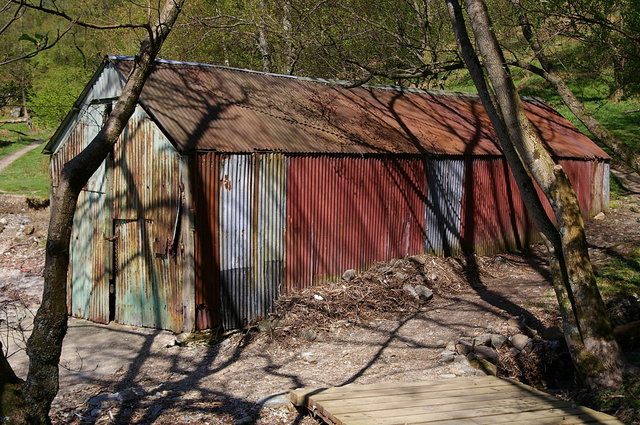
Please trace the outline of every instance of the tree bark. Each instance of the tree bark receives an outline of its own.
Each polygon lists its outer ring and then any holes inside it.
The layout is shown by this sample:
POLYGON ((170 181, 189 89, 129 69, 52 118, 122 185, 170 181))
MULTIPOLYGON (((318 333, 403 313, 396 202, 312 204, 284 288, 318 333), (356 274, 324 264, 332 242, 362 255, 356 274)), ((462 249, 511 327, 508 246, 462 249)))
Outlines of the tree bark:
MULTIPOLYGON (((507 65, 492 30, 486 6, 482 0, 465 0, 467 11, 479 50, 484 59, 484 66, 493 91, 490 96, 481 96, 486 109, 494 109, 502 123, 496 131, 503 147, 512 145, 520 158, 549 200, 558 221, 557 231, 561 244, 557 247, 557 240, 552 234, 549 246, 553 248, 551 266, 555 276, 554 286, 563 315, 565 334, 577 371, 589 388, 615 387, 621 383, 623 366, 622 354, 613 337, 612 329, 596 285, 588 254, 582 218, 575 194, 566 175, 560 166, 556 165, 539 140, 529 122, 508 70, 507 65)), ((475 72, 474 83, 479 87, 487 84, 483 76, 475 72)), ((460 8, 456 0, 446 0, 451 9, 460 8)), ((505 152, 511 166, 519 167, 505 152)), ((532 200, 524 193, 528 208, 532 200)), ((466 56, 472 55, 478 58, 472 49, 466 56)), ((463 19, 460 9, 458 19, 463 19)), ((538 229, 544 233, 549 229, 538 229)), ((470 42, 465 49, 472 47, 470 42)))
MULTIPOLYGON (((551 83, 564 103, 570 110, 585 126, 595 139, 607 147, 626 164, 635 171, 640 174, 640 154, 614 136, 590 113, 587 110, 583 103, 577 98, 561 76, 556 70, 551 60, 546 56, 541 45, 535 36, 533 29, 524 11, 520 10, 518 18, 524 36, 539 62, 544 72, 540 75, 551 83)), ((519 0, 512 0, 515 5, 519 7, 519 0)))
POLYGON ((21 396, 24 401, 25 419, 15 415, 9 419, 8 423, 50 424, 48 414, 52 400, 58 392, 58 365, 63 341, 67 328, 66 288, 71 230, 78 197, 82 189, 110 152, 134 111, 144 84, 152 69, 154 61, 179 14, 184 0, 167 0, 157 23, 149 29, 149 34, 142 42, 127 82, 109 117, 100 132, 80 154, 64 165, 59 186, 52 198, 51 215, 47 240, 42 303, 34 319, 33 331, 27 343, 27 353, 30 359, 28 375, 21 396))
POLYGON ((272 72, 272 64, 271 53, 269 43, 267 37, 267 26, 265 21, 266 13, 267 13, 266 8, 265 0, 259 0, 259 10, 260 14, 258 26, 258 47, 261 54, 262 63, 262 67, 264 72, 272 72))

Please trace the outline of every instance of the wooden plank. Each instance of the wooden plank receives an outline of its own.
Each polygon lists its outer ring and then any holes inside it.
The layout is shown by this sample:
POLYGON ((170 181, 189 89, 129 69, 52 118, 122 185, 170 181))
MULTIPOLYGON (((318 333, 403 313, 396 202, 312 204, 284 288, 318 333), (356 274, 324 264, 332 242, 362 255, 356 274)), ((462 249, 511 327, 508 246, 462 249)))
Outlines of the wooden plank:
POLYGON ((313 396, 314 400, 318 401, 322 400, 366 398, 380 396, 384 396, 446 391, 458 391, 470 388, 495 387, 514 385, 510 382, 493 377, 481 377, 483 378, 453 380, 429 382, 404 383, 396 386, 362 385, 351 384, 343 387, 336 387, 329 389, 307 389, 305 388, 292 391, 290 397, 293 404, 298 405, 303 405, 306 397, 313 396))
POLYGON ((396 391, 409 390, 415 387, 433 386, 433 388, 446 387, 453 387, 461 388, 470 385, 485 383, 489 382, 493 383, 503 380, 490 376, 482 376, 478 377, 459 378, 454 380, 450 379, 439 380, 426 382, 422 381, 403 383, 398 383, 360 384, 350 384, 338 387, 324 388, 302 388, 291 391, 291 394, 295 394, 295 399, 303 399, 305 394, 313 392, 317 394, 321 392, 324 394, 333 394, 338 395, 340 394, 367 391, 389 390, 392 394, 396 391))
POLYGON ((426 382, 362 385, 353 384, 329 389, 299 389, 291 392, 291 399, 297 406, 305 406, 331 424, 340 425, 379 425, 429 424, 442 423, 446 425, 476 424, 484 425, 520 423, 525 424, 582 424, 593 423, 622 424, 614 417, 558 399, 548 394, 518 382, 498 379, 494 377, 472 377, 426 382))
POLYGON ((498 417, 523 414, 522 412, 532 413, 532 418, 536 418, 539 412, 549 410, 556 410, 563 411, 572 409, 570 405, 560 402, 556 403, 557 408, 553 409, 544 401, 535 401, 528 403, 524 402, 519 404, 503 406, 497 406, 481 407, 467 410, 459 409, 448 409, 442 412, 425 410, 421 411, 414 411, 414 409, 398 410, 394 416, 388 417, 379 417, 376 411, 372 412, 362 412, 355 414, 333 415, 344 423, 350 425, 367 425, 375 423, 377 425, 397 425, 435 422, 439 423, 450 420, 467 419, 489 418, 490 422, 480 422, 483 423, 498 423, 493 420, 498 417))
POLYGON ((357 407, 350 409, 341 408, 336 404, 321 403, 323 408, 330 411, 334 415, 342 417, 355 417, 359 415, 382 418, 421 413, 431 413, 453 411, 462 411, 466 412, 476 409, 499 407, 511 407, 515 406, 530 410, 533 405, 540 410, 545 408, 564 407, 572 407, 567 402, 560 400, 553 400, 525 399, 517 398, 503 398, 487 400, 470 401, 461 403, 453 402, 435 405, 413 405, 410 403, 393 403, 374 406, 366 410, 357 407))
POLYGON ((455 397, 455 403, 449 395, 441 395, 435 398, 425 398, 417 400, 408 398, 404 396, 392 396, 379 399, 372 403, 368 400, 357 399, 335 400, 325 401, 321 404, 336 414, 361 411, 377 410, 385 408, 403 408, 427 406, 450 405, 464 405, 465 403, 478 402, 480 401, 485 403, 514 398, 520 399, 522 394, 518 389, 514 391, 473 394, 464 393, 455 397))

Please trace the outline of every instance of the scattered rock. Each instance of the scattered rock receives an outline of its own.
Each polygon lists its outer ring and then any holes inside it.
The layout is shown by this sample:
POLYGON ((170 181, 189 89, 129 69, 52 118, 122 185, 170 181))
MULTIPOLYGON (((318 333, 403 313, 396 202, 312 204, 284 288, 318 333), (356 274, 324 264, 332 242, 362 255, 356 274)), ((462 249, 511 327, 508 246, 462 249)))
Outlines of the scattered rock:
MULTIPOLYGON (((453 352, 457 351, 456 348, 456 343, 453 341, 451 341, 445 345, 445 350, 449 351, 453 351, 453 352)), ((443 342, 437 345, 441 346, 445 343, 443 342)), ((439 340, 438 342, 440 342, 439 340)))
POLYGON ((495 334, 491 336, 491 346, 496 349, 500 348, 504 345, 507 340, 505 336, 497 334, 495 334))
POLYGON ((459 341, 455 346, 456 352, 461 355, 466 355, 471 352, 472 348, 472 344, 469 343, 464 341, 459 341))
POLYGON ((24 234, 27 235, 32 235, 35 231, 35 227, 33 226, 27 226, 24 231, 24 234))
POLYGON ((456 378, 456 375, 454 374, 448 373, 450 374, 443 374, 439 375, 440 378, 444 378, 448 379, 452 378, 456 378))
POLYGON ((491 343, 492 334, 483 334, 482 335, 476 336, 473 340, 473 344, 476 346, 489 346, 491 343))
POLYGON ((273 409, 289 406, 291 405, 290 399, 288 394, 275 394, 270 396, 266 397, 257 403, 263 407, 270 408, 275 408, 273 409))
POLYGON ((404 281, 408 279, 408 277, 405 273, 399 272, 398 271, 395 275, 396 279, 400 281, 404 281))
POLYGON ((512 337, 511 338, 511 343, 513 347, 521 351, 525 349, 530 343, 531 345, 531 338, 525 335, 521 334, 517 334, 512 337))
POLYGON ((605 216, 604 212, 601 212, 599 213, 592 218, 595 220, 602 220, 606 217, 605 216))
POLYGON ((451 356, 457 354, 453 351, 447 350, 445 350, 440 353, 441 356, 451 356))
POLYGON ((404 290, 410 295, 414 297, 418 297, 418 295, 413 285, 409 284, 405 284, 403 287, 403 291, 404 290))
POLYGON ((354 279, 357 275, 357 271, 354 269, 347 269, 342 275, 342 279, 345 281, 350 281, 354 279))
POLYGON ((430 280, 435 282, 436 281, 438 280, 438 277, 436 273, 431 273, 429 277, 430 280))
POLYGON ((487 346, 481 345, 483 346, 478 346, 474 347, 474 352, 477 359, 485 359, 493 363, 497 363, 499 359, 499 355, 497 351, 493 348, 487 346))
POLYGON ((102 411, 101 409, 92 409, 90 413, 90 414, 92 417, 96 417, 99 416, 102 411))
POLYGON ((439 359, 438 364, 444 364, 453 362, 455 360, 455 356, 452 354, 450 355, 446 355, 442 356, 440 360, 439 359))
POLYGON ((430 289, 423 285, 416 285, 414 289, 420 299, 424 301, 428 301, 432 299, 433 297, 433 293, 430 289))

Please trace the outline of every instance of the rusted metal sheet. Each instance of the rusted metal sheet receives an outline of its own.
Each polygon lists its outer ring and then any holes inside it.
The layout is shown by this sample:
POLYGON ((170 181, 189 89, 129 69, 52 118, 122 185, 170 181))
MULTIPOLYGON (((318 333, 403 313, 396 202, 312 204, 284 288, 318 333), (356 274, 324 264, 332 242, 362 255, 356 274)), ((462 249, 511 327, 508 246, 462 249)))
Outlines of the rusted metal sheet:
POLYGON ((467 160, 462 207, 462 234, 463 246, 466 251, 475 252, 482 255, 522 248, 537 240, 514 179, 505 160, 501 158, 476 158, 467 160))
POLYGON ((556 162, 563 167, 563 169, 569 178, 575 191, 582 214, 586 217, 590 216, 594 184, 594 177, 597 165, 597 161, 587 161, 567 160, 561 159, 556 162))
POLYGON ((275 154, 254 155, 255 164, 254 169, 255 188, 254 209, 254 277, 256 285, 257 296, 254 302, 253 317, 265 316, 269 312, 273 310, 273 303, 278 296, 279 288, 284 278, 284 238, 286 218, 286 178, 285 159, 283 155, 275 154))
POLYGON ((74 316, 84 318, 101 323, 107 323, 109 319, 109 281, 107 261, 109 257, 109 244, 105 239, 106 194, 84 190, 80 193, 74 219, 70 248, 69 288, 69 312, 74 316))
POLYGON ((167 256, 158 256, 153 253, 153 236, 156 232, 156 224, 153 220, 138 219, 136 220, 115 220, 115 229, 119 236, 117 242, 116 257, 118 273, 116 283, 116 304, 115 318, 119 323, 163 329, 181 330, 182 313, 181 304, 182 299, 179 284, 176 280, 176 264, 174 258, 167 256))
POLYGON ((220 160, 215 152, 197 153, 191 163, 191 188, 195 221, 195 263, 196 271, 195 275, 196 325, 197 330, 218 327, 221 323, 220 294, 219 278, 220 268, 219 244, 220 190, 220 160))
MULTIPOLYGON (((498 141, 478 96, 419 90, 363 87, 350 89, 328 82, 199 64, 157 61, 140 97, 182 151, 214 149, 223 152, 243 152, 266 151, 297 153, 374 153, 480 155, 501 155, 498 141)), ((609 158, 604 152, 549 106, 539 101, 528 99, 525 103, 526 112, 536 130, 553 155, 560 157, 609 158)), ((112 58, 113 62, 122 75, 127 75, 133 63, 129 58, 112 58)))
POLYGON ((214 326, 220 323, 226 328, 238 327, 265 315, 271 310, 283 277, 285 205, 285 161, 283 156, 277 154, 253 155, 223 155, 209 153, 197 155, 193 168, 193 189, 196 213, 196 263, 199 268, 196 278, 197 328, 204 328, 214 326))
POLYGON ((220 235, 219 240, 220 262, 220 292, 223 316, 223 325, 232 324, 236 326, 246 325, 243 321, 253 305, 256 284, 252 268, 253 264, 253 221, 254 193, 253 164, 252 157, 248 155, 221 156, 220 207, 220 235))
MULTIPOLYGON (((108 293, 108 244, 104 239, 106 219, 107 215, 105 165, 102 164, 79 195, 73 226, 70 247, 70 261, 68 277, 68 310, 70 314, 105 324, 109 319, 108 293)), ((100 129, 102 121, 103 106, 96 105, 87 109, 80 119, 68 134, 68 138, 52 156, 51 164, 52 190, 57 189, 64 164, 78 154, 93 139, 100 129)))
MULTIPOLYGON (((98 133, 102 125, 104 110, 104 105, 89 105, 69 132, 63 143, 59 144, 57 150, 52 154, 50 168, 52 186, 54 190, 58 187, 63 167, 70 160, 82 151, 98 133)), ((105 183, 105 164, 103 163, 89 180, 84 189, 97 192, 106 192, 105 183)))
POLYGON ((288 290, 305 287, 338 275, 347 268, 361 268, 376 261, 400 257, 423 250, 425 234, 426 181, 424 163, 421 159, 339 157, 319 156, 288 157, 287 170, 287 213, 285 287, 288 290))
POLYGON ((180 249, 179 230, 182 207, 180 164, 178 153, 138 106, 114 150, 111 196, 114 225, 118 239, 117 243, 115 283, 116 287, 116 321, 126 324, 163 328, 178 331, 182 331, 182 253, 180 249))
POLYGON ((464 158, 444 158, 440 159, 429 158, 426 167, 427 173, 428 195, 426 213, 426 232, 425 251, 448 256, 457 254, 461 248, 460 239, 461 211, 465 164, 464 158))

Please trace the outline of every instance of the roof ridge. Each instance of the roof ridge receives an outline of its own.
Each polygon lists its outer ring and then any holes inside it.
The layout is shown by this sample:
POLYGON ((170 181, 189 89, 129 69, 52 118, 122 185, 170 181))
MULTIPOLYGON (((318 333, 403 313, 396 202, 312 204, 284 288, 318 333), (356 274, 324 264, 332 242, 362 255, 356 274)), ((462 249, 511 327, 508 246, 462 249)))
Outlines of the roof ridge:
MULTIPOLYGON (((190 67, 194 66, 212 68, 275 77, 286 78, 301 81, 319 83, 334 86, 344 87, 353 85, 353 81, 345 80, 282 74, 268 72, 222 65, 195 62, 160 59, 156 59, 155 62, 163 64, 190 67)), ((477 93, 429 89, 411 87, 375 85, 363 84, 352 88, 358 88, 393 91, 403 93, 427 94, 439 96, 448 96, 462 98, 480 98, 477 93)), ((134 60, 133 56, 108 55, 109 60, 134 60)))

